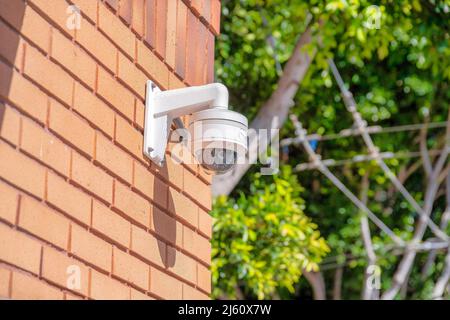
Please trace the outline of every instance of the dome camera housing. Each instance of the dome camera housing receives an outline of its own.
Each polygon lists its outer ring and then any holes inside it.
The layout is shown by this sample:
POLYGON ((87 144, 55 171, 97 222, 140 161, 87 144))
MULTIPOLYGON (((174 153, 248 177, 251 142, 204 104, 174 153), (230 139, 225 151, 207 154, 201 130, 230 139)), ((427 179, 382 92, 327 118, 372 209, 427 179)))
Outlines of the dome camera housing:
POLYGON ((228 110, 228 90, 224 85, 217 83, 207 85, 166 91, 162 91, 154 85, 152 81, 147 81, 147 89, 144 133, 144 154, 159 166, 163 166, 170 127, 173 120, 184 115, 190 115, 188 127, 188 145, 192 153, 198 162, 207 173, 221 174, 228 171, 245 158, 247 150, 247 138, 248 122, 246 117, 236 112, 228 110))
POLYGON ((223 174, 233 168, 240 160, 244 158, 247 150, 247 135, 248 123, 246 117, 236 112, 225 109, 214 108, 197 112, 192 114, 189 120, 189 136, 191 140, 189 142, 192 152, 199 164, 209 173, 223 174))

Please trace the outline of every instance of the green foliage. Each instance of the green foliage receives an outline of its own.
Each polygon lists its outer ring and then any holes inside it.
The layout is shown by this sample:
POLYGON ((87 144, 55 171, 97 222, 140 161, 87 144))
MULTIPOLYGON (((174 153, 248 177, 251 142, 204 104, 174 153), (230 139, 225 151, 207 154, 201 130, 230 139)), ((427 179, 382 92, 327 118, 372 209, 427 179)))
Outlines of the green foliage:
POLYGON ((270 298, 280 289, 286 289, 293 294, 295 290, 294 286, 298 281, 303 269, 310 271, 318 269, 318 264, 329 249, 314 223, 303 213, 304 201, 300 197, 301 187, 293 174, 286 167, 279 176, 262 176, 256 173, 253 177, 249 192, 241 193, 237 201, 231 198, 221 197, 216 199, 212 213, 215 220, 213 238, 213 262, 212 266, 213 280, 215 284, 213 294, 216 298, 225 295, 232 298, 236 297, 237 288, 243 288, 245 294, 259 299, 270 298))
MULTIPOLYGON (((289 58, 298 37, 306 28, 308 17, 314 34, 320 36, 320 43, 316 41, 306 48, 311 52, 314 47, 317 53, 296 95, 292 112, 296 114, 310 133, 328 134, 352 127, 352 119, 346 109, 325 59, 333 57, 347 86, 353 93, 363 118, 371 125, 389 126, 434 121, 445 121, 450 102, 450 1, 384 0, 374 2, 366 0, 309 1, 287 0, 223 0, 222 33, 217 41, 216 62, 217 78, 229 87, 232 106, 252 119, 275 89, 279 76, 276 70, 275 55, 283 67, 289 58), (379 29, 368 26, 376 14, 373 4, 377 5, 381 13, 379 29), (266 42, 269 35, 275 39, 275 50, 266 42)), ((360 231, 360 213, 330 182, 317 172, 297 173, 304 188, 302 195, 306 212, 318 225, 330 248, 331 252, 320 265, 328 282, 332 280, 335 264, 344 264, 343 298, 359 298, 363 279, 363 271, 367 261, 360 231)), ((369 208, 405 240, 410 239, 417 213, 395 192, 388 179, 374 163, 361 163, 356 165, 333 168, 333 172, 358 196, 362 177, 368 172, 370 177, 368 200, 369 208)), ((399 257, 392 254, 392 242, 371 223, 371 230, 379 264, 382 268, 382 285, 385 290, 390 284, 399 257)), ((359 154, 367 154, 367 150, 359 137, 318 143, 317 150, 323 158, 347 159, 359 154)), ((381 151, 418 151, 418 132, 401 132, 372 136, 381 151)), ((439 256, 429 275, 424 278, 419 267, 413 269, 407 298, 430 298, 430 288, 443 268, 442 257, 439 256)), ((404 183, 419 204, 423 204, 425 174, 419 167, 404 183)), ((255 167, 242 180, 227 202, 240 211, 242 193, 248 195, 253 185, 255 167)), ((404 173, 417 163, 418 159, 391 159, 387 163, 396 174, 404 173)), ((301 147, 290 146, 288 159, 283 164, 292 166, 308 160, 301 147)), ((433 129, 428 132, 428 148, 433 149, 442 147, 442 130, 433 129)), ((238 282, 244 291, 254 294, 255 285, 230 277, 230 291, 238 282)), ((438 222, 446 205, 442 196, 436 203, 433 219, 438 222)), ((282 128, 281 138, 294 136, 293 125, 289 122, 282 128)), ((310 293, 300 279, 297 296, 310 298, 310 293)), ((214 277, 214 287, 226 288, 228 279, 214 277)), ((428 255, 422 254, 417 257, 417 265, 424 265, 428 255)), ((222 206, 219 200, 215 205, 214 213, 222 206)), ((219 271, 228 264, 224 258, 219 271)), ((219 224, 224 217, 215 215, 219 224)), ((231 235, 222 246, 233 240, 231 235)))

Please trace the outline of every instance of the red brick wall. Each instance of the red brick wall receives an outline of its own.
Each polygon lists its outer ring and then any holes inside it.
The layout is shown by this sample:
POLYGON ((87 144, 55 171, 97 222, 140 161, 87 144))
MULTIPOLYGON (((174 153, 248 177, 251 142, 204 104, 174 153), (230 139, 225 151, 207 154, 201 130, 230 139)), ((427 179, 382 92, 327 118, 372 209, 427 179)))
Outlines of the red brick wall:
POLYGON ((210 178, 196 165, 178 165, 170 162, 170 150, 166 167, 158 168, 142 155, 145 86, 146 80, 151 78, 164 90, 213 82, 214 37, 219 31, 220 0, 39 0, 0 0, 0 297, 16 299, 48 298, 53 299, 187 299, 208 298, 211 288, 209 267, 210 257, 211 217, 210 178), (79 6, 82 15, 80 29, 69 29, 66 24, 72 13, 67 8, 72 4, 79 6), (68 278, 79 274, 80 286, 68 286, 68 278))

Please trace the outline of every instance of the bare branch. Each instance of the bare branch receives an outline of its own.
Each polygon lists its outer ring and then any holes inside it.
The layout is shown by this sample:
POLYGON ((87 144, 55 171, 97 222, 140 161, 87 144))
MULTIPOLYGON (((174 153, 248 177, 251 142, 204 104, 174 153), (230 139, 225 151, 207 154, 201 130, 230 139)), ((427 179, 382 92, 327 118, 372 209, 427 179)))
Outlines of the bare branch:
MULTIPOLYGON (((423 165, 425 174, 426 174, 426 177, 429 177, 432 171, 432 166, 430 157, 427 145, 427 127, 426 125, 421 128, 421 129, 419 137, 420 141, 420 151, 423 165)), ((429 119, 427 116, 426 120, 426 124, 427 124, 429 119)))
POLYGON ((445 260, 445 266, 443 271, 441 275, 437 281, 433 290, 433 294, 432 295, 433 299, 442 299, 444 293, 450 278, 450 249, 449 247, 445 260))
POLYGON ((367 123, 362 118, 360 114, 357 110, 357 106, 352 94, 346 87, 336 66, 332 59, 328 59, 328 63, 331 69, 337 83, 341 91, 342 96, 347 109, 351 114, 354 120, 355 127, 359 129, 362 137, 367 147, 369 152, 377 161, 379 166, 397 189, 414 209, 420 214, 421 219, 423 219, 435 235, 444 240, 448 240, 448 236, 443 232, 439 228, 430 218, 417 202, 406 189, 403 184, 402 184, 380 156, 379 149, 375 146, 371 137, 367 130, 367 123))
MULTIPOLYGON (((449 282, 450 276, 450 246, 445 259, 445 266, 443 271, 441 275, 437 281, 433 290, 433 299, 441 299, 443 296, 446 287, 449 282)), ((444 229, 447 227, 450 217, 450 174, 447 173, 446 180, 446 209, 441 218, 441 228, 444 229)))
MULTIPOLYGON (((368 161, 377 160, 377 158, 386 159, 396 159, 415 158, 420 157, 420 152, 402 152, 404 151, 395 153, 389 152, 381 152, 377 155, 365 154, 359 154, 352 157, 353 158, 339 160, 331 159, 326 159, 322 160, 323 164, 329 167, 341 166, 364 162, 368 161)), ((313 170, 316 168, 309 163, 299 163, 295 168, 296 171, 300 171, 313 170)), ((399 175, 398 180, 402 183, 411 174, 418 168, 414 167, 412 172, 406 172, 408 175, 403 179, 399 175)), ((430 155, 439 155, 442 150, 429 150, 430 155)), ((421 161, 419 161, 414 164, 420 167, 421 161)))
POLYGON ((363 203, 321 162, 320 157, 314 151, 308 142, 304 139, 306 135, 305 131, 295 115, 291 115, 291 119, 296 127, 296 133, 300 139, 301 137, 303 147, 307 153, 312 163, 316 166, 318 170, 328 178, 336 187, 344 193, 346 197, 350 199, 358 208, 366 213, 369 218, 397 244, 404 245, 404 241, 400 238, 389 228, 363 203))
MULTIPOLYGON (((433 122, 431 123, 419 123, 386 127, 382 127, 377 125, 373 126, 368 126, 366 129, 369 134, 378 134, 398 132, 421 130, 425 125, 428 129, 435 128, 446 128, 446 122, 433 122)), ((322 141, 327 141, 357 136, 361 134, 360 130, 353 128, 347 128, 349 129, 344 129, 337 133, 330 134, 326 135, 322 135, 317 133, 307 135, 306 138, 309 141, 313 140, 322 141)), ((293 144, 300 144, 296 137, 289 137, 280 141, 280 146, 287 146, 293 144)))
MULTIPOLYGON (((426 229, 426 219, 423 218, 430 215, 433 207, 435 196, 440 185, 438 179, 447 160, 450 147, 450 110, 449 108, 447 128, 445 136, 445 143, 442 152, 433 168, 433 170, 428 180, 427 191, 426 189, 424 211, 425 215, 421 215, 417 223, 412 241, 413 244, 421 242, 426 229)), ((411 248, 407 248, 403 257, 394 275, 392 287, 383 294, 382 298, 390 300, 394 298, 398 291, 406 280, 415 259, 416 251, 411 248)))
MULTIPOLYGON (((367 256, 367 266, 365 272, 364 282, 363 286, 362 297, 363 300, 371 300, 375 298, 377 294, 374 289, 367 285, 370 283, 367 280, 370 275, 369 271, 370 266, 375 265, 377 259, 376 254, 374 250, 371 236, 369 224, 367 216, 363 213, 360 218, 361 232, 365 249, 367 256)), ((362 202, 367 205, 368 192, 369 188, 369 175, 367 172, 362 179, 361 188, 361 192, 360 197, 362 202)))

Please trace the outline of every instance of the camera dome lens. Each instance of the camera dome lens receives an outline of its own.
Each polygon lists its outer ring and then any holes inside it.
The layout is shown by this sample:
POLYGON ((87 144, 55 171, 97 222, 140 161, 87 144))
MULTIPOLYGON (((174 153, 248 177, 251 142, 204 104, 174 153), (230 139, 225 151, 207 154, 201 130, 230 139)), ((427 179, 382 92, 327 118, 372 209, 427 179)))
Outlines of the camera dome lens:
POLYGON ((202 158, 200 163, 204 169, 211 173, 220 174, 224 173, 228 171, 233 167, 237 160, 237 153, 236 151, 223 148, 205 148, 202 153, 202 158))

